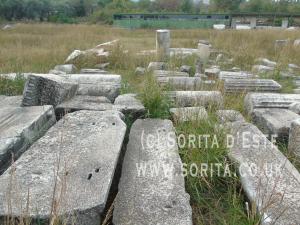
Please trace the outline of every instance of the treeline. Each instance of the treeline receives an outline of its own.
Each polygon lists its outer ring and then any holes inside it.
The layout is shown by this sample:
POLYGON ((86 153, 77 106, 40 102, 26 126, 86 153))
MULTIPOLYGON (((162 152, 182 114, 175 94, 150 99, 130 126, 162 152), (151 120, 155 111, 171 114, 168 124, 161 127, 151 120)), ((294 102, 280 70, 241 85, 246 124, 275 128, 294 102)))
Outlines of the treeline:
POLYGON ((135 1, 127 0, 0 0, 0 17, 6 20, 34 20, 54 22, 73 22, 80 18, 84 18, 89 21, 96 22, 103 21, 109 23, 112 21, 112 15, 115 13, 142 13, 165 12, 188 13, 205 13, 228 12, 279 12, 300 13, 300 0, 242 0, 212 0, 210 5, 203 4, 201 0, 196 1, 192 0, 154 0, 156 1, 144 0, 135 1))

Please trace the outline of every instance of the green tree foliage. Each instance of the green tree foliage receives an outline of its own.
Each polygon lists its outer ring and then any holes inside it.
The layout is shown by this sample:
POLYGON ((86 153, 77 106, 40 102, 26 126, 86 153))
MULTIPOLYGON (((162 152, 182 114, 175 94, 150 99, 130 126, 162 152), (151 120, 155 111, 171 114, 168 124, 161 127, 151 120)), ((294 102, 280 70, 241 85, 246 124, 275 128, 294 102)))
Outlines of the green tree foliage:
POLYGON ((183 0, 181 6, 181 11, 187 13, 192 13, 193 11, 193 1, 191 0, 183 0))
POLYGON ((216 11, 221 12, 225 12, 238 11, 240 5, 243 0, 213 0, 213 4, 216 10, 216 11))

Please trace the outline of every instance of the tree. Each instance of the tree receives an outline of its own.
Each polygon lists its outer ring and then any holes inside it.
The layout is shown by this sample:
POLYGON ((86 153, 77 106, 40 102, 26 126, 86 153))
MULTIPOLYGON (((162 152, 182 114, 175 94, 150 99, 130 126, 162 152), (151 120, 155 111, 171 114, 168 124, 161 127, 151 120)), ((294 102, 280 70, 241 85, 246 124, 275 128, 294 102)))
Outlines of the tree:
POLYGON ((192 13, 193 9, 193 4, 192 0, 183 0, 181 6, 181 11, 187 13, 192 13))
POLYGON ((240 5, 243 0, 213 0, 214 8, 215 6, 216 11, 221 12, 236 11, 238 10, 240 5))

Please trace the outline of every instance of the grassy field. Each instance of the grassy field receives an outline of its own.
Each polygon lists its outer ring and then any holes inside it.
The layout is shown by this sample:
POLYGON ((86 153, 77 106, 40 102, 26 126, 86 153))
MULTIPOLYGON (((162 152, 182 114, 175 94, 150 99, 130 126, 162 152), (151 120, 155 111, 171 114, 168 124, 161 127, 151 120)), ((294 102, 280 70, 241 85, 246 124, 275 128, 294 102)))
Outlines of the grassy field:
MULTIPOLYGON (((90 25, 65 25, 43 24, 18 24, 14 30, 0 31, 0 73, 25 72, 46 73, 57 64, 62 64, 70 53, 76 49, 83 50, 91 48, 101 43, 116 39, 120 40, 121 45, 114 49, 110 59, 111 64, 109 70, 123 76, 123 92, 139 92, 148 112, 148 116, 158 118, 169 118, 168 110, 170 106, 168 100, 163 97, 161 90, 150 75, 138 76, 134 74, 135 68, 139 66, 147 66, 149 62, 156 58, 136 56, 136 53, 142 50, 150 50, 155 48, 155 30, 128 30, 104 26, 90 25)), ((233 65, 249 71, 256 58, 263 57, 279 62, 277 72, 286 68, 288 63, 294 63, 300 66, 300 50, 289 46, 277 52, 274 48, 274 41, 278 39, 295 39, 300 38, 300 31, 261 30, 251 31, 242 31, 184 30, 173 30, 172 34, 172 47, 196 47, 199 39, 207 39, 212 43, 213 47, 220 50, 233 59, 233 65)), ((259 218, 255 211, 246 207, 247 201, 243 193, 238 177, 225 178, 213 177, 208 179, 201 177, 187 177, 186 182, 187 190, 191 196, 194 224, 200 225, 217 224, 235 225, 258 224, 259 218)), ((229 163, 227 157, 227 150, 221 142, 221 148, 187 149, 181 149, 180 153, 183 160, 187 164, 194 162, 229 163)), ((177 133, 186 134, 191 133, 200 134, 217 134, 221 141, 225 131, 217 131, 215 127, 216 121, 214 113, 210 112, 210 119, 206 121, 199 121, 198 123, 176 124, 177 133)), ((22 93, 24 81, 20 80, 13 82, 2 79, 0 83, 0 94, 8 94, 13 95, 22 93)), ((225 99, 225 108, 234 109, 244 112, 243 105, 243 96, 227 95, 225 99)), ((185 60, 173 59, 168 63, 174 68, 184 64, 194 65, 194 57, 185 60)), ((293 87, 289 80, 280 79, 276 74, 272 77, 284 85, 284 92, 291 92, 293 87)), ((88 60, 83 63, 77 64, 78 68, 93 66, 97 62, 88 60)))

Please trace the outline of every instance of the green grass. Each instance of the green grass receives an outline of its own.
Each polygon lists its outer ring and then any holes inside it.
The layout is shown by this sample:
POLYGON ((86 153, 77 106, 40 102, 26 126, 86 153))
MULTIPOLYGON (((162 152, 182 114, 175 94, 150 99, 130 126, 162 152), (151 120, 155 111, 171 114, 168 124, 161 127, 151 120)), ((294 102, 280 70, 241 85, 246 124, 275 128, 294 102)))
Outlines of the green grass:
POLYGON ((16 79, 12 80, 0 77, 0 95, 7 95, 11 96, 18 95, 22 95, 24 86, 26 81, 25 79, 21 77, 17 77, 16 79))

